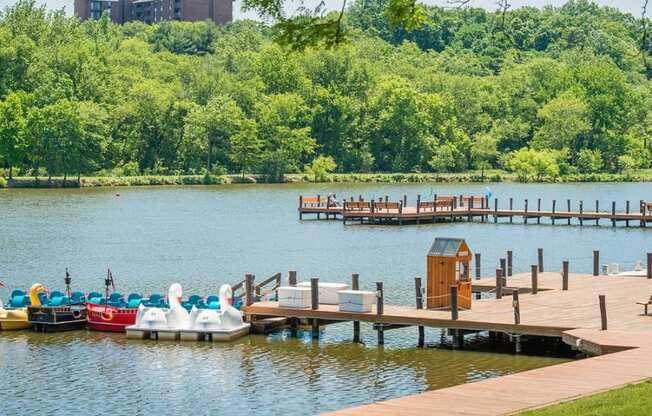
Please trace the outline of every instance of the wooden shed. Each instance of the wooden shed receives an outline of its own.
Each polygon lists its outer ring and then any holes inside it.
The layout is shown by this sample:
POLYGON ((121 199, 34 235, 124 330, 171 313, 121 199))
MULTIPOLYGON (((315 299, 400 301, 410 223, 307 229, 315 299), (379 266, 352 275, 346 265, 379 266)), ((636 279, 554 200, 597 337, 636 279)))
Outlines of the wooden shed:
POLYGON ((427 255, 427 308, 441 308, 450 306, 450 287, 454 285, 458 286, 458 307, 466 309, 471 309, 471 284, 469 264, 473 255, 464 239, 452 238, 436 238, 433 243, 427 255))

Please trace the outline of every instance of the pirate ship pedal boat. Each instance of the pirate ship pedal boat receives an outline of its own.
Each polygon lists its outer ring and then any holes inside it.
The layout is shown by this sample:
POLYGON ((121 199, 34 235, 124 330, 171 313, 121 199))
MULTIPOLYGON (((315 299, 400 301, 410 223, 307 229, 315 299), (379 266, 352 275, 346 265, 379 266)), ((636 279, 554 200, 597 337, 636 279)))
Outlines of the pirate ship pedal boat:
MULTIPOLYGON (((15 290, 11 293, 9 301, 5 306, 0 299, 0 330, 17 330, 26 329, 31 326, 27 319, 27 307, 29 304, 29 298, 25 292, 21 290, 15 290)), ((0 283, 0 287, 4 286, 0 283)))
POLYGON ((29 294, 31 304, 27 309, 28 317, 28 321, 37 332, 53 332, 83 329, 86 325, 86 318, 87 312, 85 302, 85 295, 81 292, 71 292, 70 286, 71 278, 67 270, 65 280, 67 296, 60 292, 54 291, 51 293, 49 298, 45 295, 46 291, 45 287, 39 283, 34 284, 30 289, 29 294))
POLYGON ((105 297, 101 297, 98 293, 91 293, 87 302, 87 314, 88 326, 89 330, 115 332, 125 332, 125 328, 135 324, 139 306, 143 300, 140 294, 133 293, 129 295, 126 301, 120 293, 115 292, 115 286, 112 274, 109 269, 105 281, 105 297), (113 289, 111 294, 109 290, 110 286, 113 289))

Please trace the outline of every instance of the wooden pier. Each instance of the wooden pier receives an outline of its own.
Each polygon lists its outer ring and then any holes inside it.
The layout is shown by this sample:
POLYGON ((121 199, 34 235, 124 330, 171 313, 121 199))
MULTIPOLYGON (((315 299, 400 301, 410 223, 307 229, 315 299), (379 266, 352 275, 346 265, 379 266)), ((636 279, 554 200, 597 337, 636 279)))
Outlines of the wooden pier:
MULTIPOLYGON (((449 308, 432 310, 422 309, 424 303, 419 278, 415 279, 417 307, 385 305, 382 282, 376 283, 377 303, 370 313, 339 312, 338 305, 321 305, 313 292, 313 307, 301 309, 279 307, 278 302, 255 302, 244 308, 246 314, 253 322, 260 317, 282 317, 291 322, 306 320, 313 323, 313 337, 319 337, 318 326, 336 322, 353 321, 353 340, 360 341, 359 322, 369 322, 378 332, 378 343, 383 344, 383 331, 406 326, 446 328, 454 335, 458 330, 485 331, 508 334, 519 343, 522 336, 558 337, 577 350, 596 357, 438 390, 334 412, 335 415, 416 415, 435 414, 483 416, 509 414, 573 399, 652 378, 652 316, 646 315, 640 301, 646 302, 652 294, 652 255, 648 254, 647 275, 632 277, 600 276, 569 273, 568 261, 560 265, 563 272, 542 272, 542 265, 532 265, 532 272, 509 276, 498 269, 495 278, 473 279, 473 293, 494 293, 497 297, 473 301, 472 310, 461 310, 453 299, 449 308)), ((418 345, 423 345, 423 332, 420 328, 418 345)), ((359 277, 354 275, 354 282, 358 283, 359 277)))
POLYGON ((415 205, 409 206, 405 195, 401 201, 390 201, 388 197, 366 201, 360 195, 356 200, 352 197, 336 205, 327 198, 300 196, 298 210, 300 219, 309 214, 319 219, 340 220, 345 224, 355 222, 373 224, 395 224, 399 225, 427 223, 465 221, 498 222, 505 219, 512 224, 516 218, 526 224, 541 224, 543 220, 552 225, 570 225, 574 223, 579 225, 606 224, 614 227, 618 224, 623 224, 627 227, 634 225, 645 227, 652 222, 652 202, 639 200, 635 210, 631 209, 633 205, 628 200, 623 204, 624 210, 617 210, 618 204, 614 201, 607 210, 600 209, 599 200, 590 206, 582 201, 577 201, 575 210, 571 201, 567 199, 563 205, 554 200, 549 202, 550 208, 546 210, 540 197, 535 201, 524 200, 523 208, 514 208, 514 200, 510 197, 506 207, 498 199, 494 199, 492 204, 488 197, 476 196, 435 196, 427 201, 417 196, 415 205))

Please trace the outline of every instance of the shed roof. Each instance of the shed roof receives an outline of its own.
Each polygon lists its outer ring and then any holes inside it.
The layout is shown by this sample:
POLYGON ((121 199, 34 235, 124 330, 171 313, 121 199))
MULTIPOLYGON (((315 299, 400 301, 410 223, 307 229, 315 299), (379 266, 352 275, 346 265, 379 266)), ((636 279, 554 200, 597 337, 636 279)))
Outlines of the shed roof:
POLYGON ((429 256, 436 256, 455 257, 459 251, 461 246, 465 244, 464 239, 456 238, 435 238, 435 239, 428 253, 429 256))

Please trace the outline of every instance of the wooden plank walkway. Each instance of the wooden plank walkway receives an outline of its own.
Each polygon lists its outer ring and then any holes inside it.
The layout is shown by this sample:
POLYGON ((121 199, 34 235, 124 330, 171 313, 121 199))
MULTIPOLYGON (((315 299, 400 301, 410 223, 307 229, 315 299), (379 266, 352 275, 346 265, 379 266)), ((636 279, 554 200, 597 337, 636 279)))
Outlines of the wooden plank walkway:
POLYGON ((626 204, 625 212, 616 210, 616 202, 612 203, 610 210, 600 210, 597 201, 594 210, 586 209, 581 201, 577 210, 572 210, 569 200, 565 210, 549 209, 541 209, 540 199, 535 209, 529 208, 526 199, 525 208, 513 208, 513 201, 510 200, 509 208, 499 208, 498 200, 494 199, 494 206, 490 208, 488 200, 473 200, 464 196, 463 203, 456 203, 457 199, 452 199, 450 206, 422 207, 427 202, 421 202, 419 197, 416 207, 407 205, 407 197, 402 201, 387 204, 368 201, 364 207, 359 206, 360 201, 345 202, 343 206, 327 206, 326 201, 319 198, 307 198, 311 203, 304 203, 304 197, 300 197, 298 211, 301 220, 306 215, 315 215, 319 220, 323 214, 325 219, 339 219, 344 223, 357 221, 363 223, 391 223, 400 225, 427 222, 452 221, 473 221, 479 219, 483 222, 497 222, 502 218, 508 218, 510 222, 517 218, 526 223, 540 223, 543 218, 556 225, 571 224, 573 220, 581 225, 590 224, 600 225, 600 221, 607 221, 612 227, 624 222, 627 227, 631 223, 643 227, 652 222, 652 205, 641 200, 631 213, 629 200, 626 204))
MULTIPOLYGON (((652 316, 644 316, 642 307, 635 302, 648 298, 652 292, 652 279, 637 277, 592 276, 570 273, 568 290, 562 290, 561 273, 547 272, 538 275, 539 293, 529 293, 530 274, 521 274, 508 278, 507 283, 512 290, 519 290, 520 324, 514 324, 512 297, 507 295, 501 299, 473 300, 473 309, 459 311, 458 320, 451 319, 451 312, 446 310, 419 310, 409 307, 384 305, 384 314, 339 312, 337 306, 320 304, 317 310, 280 308, 276 302, 261 302, 245 307, 247 315, 278 316, 300 318, 314 318, 330 321, 361 321, 390 324, 418 325, 435 327, 484 330, 510 333, 560 337, 566 342, 585 352, 595 354, 610 354, 443 389, 334 412, 333 415, 414 415, 435 414, 458 415, 503 415, 573 399, 652 378, 652 316), (609 330, 602 331, 598 295, 605 295, 609 330)), ((484 290, 492 285, 494 279, 473 280, 476 289, 484 290)))

